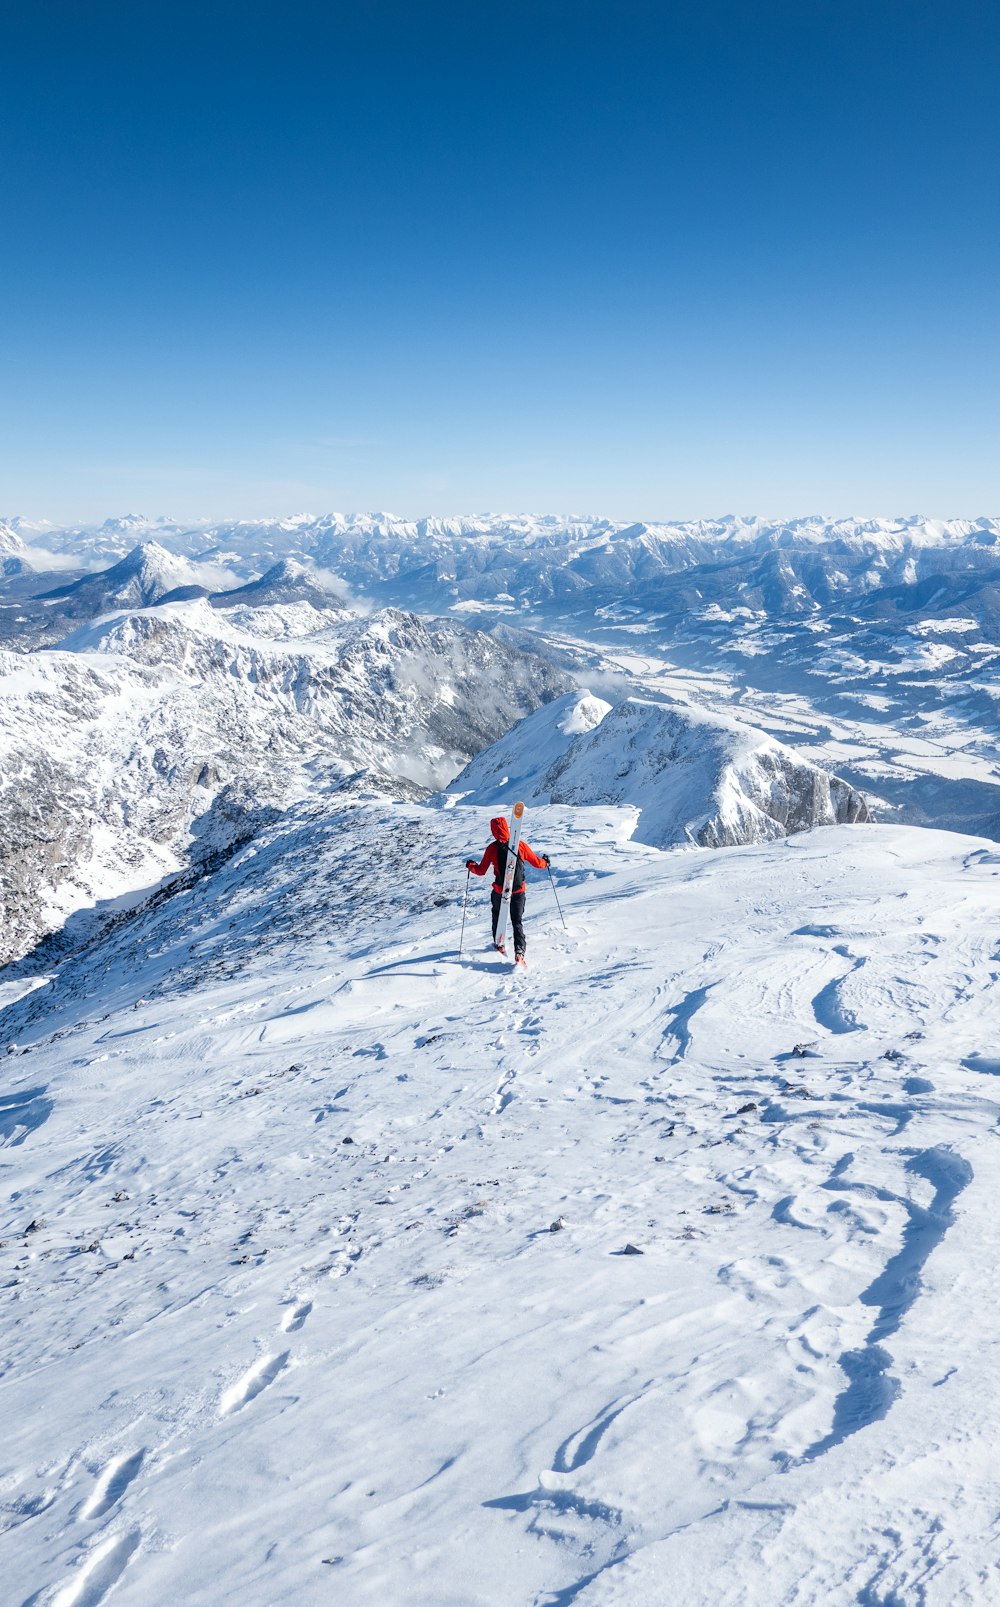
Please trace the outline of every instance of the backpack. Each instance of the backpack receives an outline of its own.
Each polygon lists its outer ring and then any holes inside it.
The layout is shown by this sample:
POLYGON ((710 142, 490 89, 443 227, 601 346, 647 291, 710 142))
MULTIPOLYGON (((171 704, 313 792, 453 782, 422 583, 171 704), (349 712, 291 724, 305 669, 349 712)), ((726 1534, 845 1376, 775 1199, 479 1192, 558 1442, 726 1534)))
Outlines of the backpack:
MULTIPOLYGON (((508 844, 497 841, 497 873, 496 880, 502 886, 504 882, 509 848, 508 844)), ((526 880, 523 861, 519 851, 512 886, 512 893, 521 889, 525 884, 526 880)))

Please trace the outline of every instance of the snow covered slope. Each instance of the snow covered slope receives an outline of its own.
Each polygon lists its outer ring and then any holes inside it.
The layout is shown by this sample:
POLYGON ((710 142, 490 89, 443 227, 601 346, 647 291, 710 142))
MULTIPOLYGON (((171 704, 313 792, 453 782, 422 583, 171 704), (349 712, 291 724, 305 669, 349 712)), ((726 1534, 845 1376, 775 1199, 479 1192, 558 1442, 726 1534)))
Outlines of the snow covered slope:
POLYGON ((689 841, 710 848, 762 842, 821 825, 867 821, 869 811, 860 793, 761 731, 690 703, 627 699, 614 707, 588 692, 569 694, 534 713, 471 762, 448 790, 468 802, 497 805, 507 793, 531 802, 627 805, 640 811, 635 839, 659 847, 689 841))
MULTIPOLYGON (((586 691, 571 691, 549 704, 543 719, 528 717, 476 758, 451 784, 448 793, 485 806, 500 802, 509 794, 533 802, 549 802, 546 778, 551 770, 562 763, 577 737, 594 730, 611 710, 612 705, 586 691)), ((587 802, 601 802, 602 798, 596 796, 587 802)), ((595 787, 601 779, 595 776, 595 787)))
POLYGON ((7 1599, 42 1604, 396 1607, 855 1607, 856 1603, 992 1607, 1000 1584, 994 1447, 1000 1430, 1000 1359, 990 1267, 997 1257, 1000 990, 994 939, 1000 865, 990 843, 898 827, 836 828, 715 855, 662 855, 626 840, 630 821, 611 810, 542 809, 530 815, 531 840, 552 853, 571 932, 564 936, 545 884, 530 883, 528 977, 514 978, 488 950, 485 895, 470 909, 465 963, 456 962, 463 857, 485 838, 484 811, 367 804, 335 812, 299 807, 212 875, 134 916, 0 1016, 4 1166, 0 1480, 7 1599))
POLYGON ((27 555, 27 548, 21 536, 7 523, 0 521, 0 559, 24 559, 27 555))
MULTIPOLYGON (((81 907, 148 886, 187 858, 213 852, 257 828, 263 811, 349 786, 396 796, 419 794, 446 783, 471 755, 568 683, 550 666, 472 631, 387 610, 364 619, 342 610, 319 611, 307 602, 258 609, 236 606, 219 611, 203 601, 120 616, 77 631, 60 650, 24 655, 0 653, 0 802, 5 828, 0 860, 0 961, 19 956, 81 907)), ((75 927, 62 940, 77 940, 75 927)))

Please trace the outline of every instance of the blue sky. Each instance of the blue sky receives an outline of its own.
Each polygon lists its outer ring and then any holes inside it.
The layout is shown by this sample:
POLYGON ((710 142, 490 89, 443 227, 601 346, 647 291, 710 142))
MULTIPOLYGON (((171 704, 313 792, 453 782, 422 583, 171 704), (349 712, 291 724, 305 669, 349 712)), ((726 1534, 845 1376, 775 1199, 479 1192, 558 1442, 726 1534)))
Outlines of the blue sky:
POLYGON ((33 0, 3 7, 0 160, 0 512, 69 520, 133 510, 189 517, 373 508, 409 513, 529 509, 659 518, 741 512, 1000 512, 1000 130, 996 113, 1000 10, 992 0, 748 0, 396 3, 283 0, 33 0))

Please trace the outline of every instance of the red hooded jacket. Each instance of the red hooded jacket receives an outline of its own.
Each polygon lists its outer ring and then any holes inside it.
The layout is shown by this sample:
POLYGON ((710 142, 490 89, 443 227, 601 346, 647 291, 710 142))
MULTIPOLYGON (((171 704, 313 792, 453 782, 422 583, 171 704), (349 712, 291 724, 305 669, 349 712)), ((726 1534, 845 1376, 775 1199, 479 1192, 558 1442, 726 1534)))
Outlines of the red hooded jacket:
MULTIPOLYGON (((472 860, 468 862, 470 870, 478 876, 486 875, 487 870, 492 869, 494 873, 493 890, 502 893, 503 889, 499 878, 498 855, 498 844, 507 844, 509 840, 509 827, 505 817, 501 816, 491 819, 490 826, 494 838, 487 847, 481 861, 477 866, 472 860)), ((545 868, 545 861, 536 854, 522 836, 518 846, 518 857, 537 868, 545 868)), ((524 890, 525 882, 522 874, 521 882, 512 888, 512 893, 518 893, 524 890)))

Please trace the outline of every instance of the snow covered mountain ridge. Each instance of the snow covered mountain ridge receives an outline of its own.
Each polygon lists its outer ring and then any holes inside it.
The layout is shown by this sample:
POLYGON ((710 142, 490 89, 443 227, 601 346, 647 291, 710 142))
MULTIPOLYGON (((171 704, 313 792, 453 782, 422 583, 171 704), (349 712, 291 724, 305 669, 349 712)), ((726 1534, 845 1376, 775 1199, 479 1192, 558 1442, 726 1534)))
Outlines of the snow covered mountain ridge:
MULTIPOLYGON (((76 558, 82 571, 104 567, 113 584, 115 565, 144 543, 163 557, 219 567, 248 582, 290 557, 311 564, 354 592, 388 604, 432 612, 475 604, 499 609, 602 609, 630 603, 680 619, 711 608, 791 619, 861 605, 878 618, 948 609, 973 618, 994 633, 1000 626, 1000 519, 932 520, 914 516, 879 519, 800 518, 784 522, 734 517, 684 522, 616 522, 602 519, 529 516, 399 519, 387 514, 332 515, 188 525, 131 518, 97 526, 37 532, 42 552, 76 558)), ((6 526, 24 545, 15 562, 30 567, 33 533, 17 520, 6 526)), ((8 626, 0 600, 0 639, 8 626)), ((200 584, 215 590, 207 569, 200 584)))
POLYGON ((589 693, 572 692, 536 711, 467 766, 447 790, 453 797, 485 807, 512 791, 527 803, 624 806, 638 811, 633 839, 661 848, 685 842, 715 849, 764 842, 823 825, 868 822, 870 809, 857 791, 765 733, 687 702, 627 698, 614 707, 589 693))
POLYGON ((154 542, 180 556, 198 559, 213 556, 245 563, 296 555, 326 563, 337 560, 372 579, 391 580, 416 559, 432 563, 450 551, 457 560, 456 582, 494 565, 501 549, 528 550, 558 570, 566 566, 581 580, 595 577, 600 552, 613 564, 616 554, 630 555, 638 571, 689 564, 748 551, 836 550, 845 556, 869 554, 890 557, 932 549, 977 548, 996 554, 1000 549, 1000 518, 940 520, 914 515, 890 518, 833 518, 814 515, 782 521, 736 516, 685 521, 616 521, 593 517, 528 514, 403 518, 388 513, 330 514, 188 524, 133 516, 93 525, 33 528, 14 518, 4 526, 30 549, 33 538, 45 549, 78 555, 93 567, 110 557, 121 557, 138 542, 154 542))
POLYGON ((305 542, 322 534, 356 534, 372 538, 405 537, 414 542, 436 537, 503 540, 509 537, 571 545, 647 534, 651 539, 754 542, 827 544, 833 539, 885 546, 955 544, 972 539, 995 543, 1000 537, 1000 517, 936 519, 917 514, 884 517, 808 515, 779 520, 750 515, 728 515, 690 520, 613 520, 592 515, 486 513, 470 515, 406 517, 387 512, 301 514, 280 518, 183 521, 134 514, 98 522, 63 526, 8 517, 0 522, 29 544, 34 537, 47 546, 124 552, 140 539, 186 540, 204 547, 227 533, 235 543, 243 533, 259 547, 261 537, 276 531, 305 542))
POLYGON ((0 861, 0 963, 23 954, 48 932, 63 929, 72 913, 97 899, 122 896, 244 838, 271 812, 298 800, 348 790, 397 798, 419 796, 447 783, 471 756, 569 683, 553 666, 451 622, 426 622, 391 609, 363 617, 341 609, 318 609, 308 602, 215 608, 200 599, 110 616, 74 632, 58 649, 25 654, 0 653, 0 799, 6 838, 0 861))

